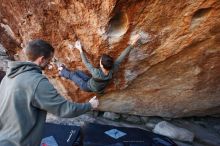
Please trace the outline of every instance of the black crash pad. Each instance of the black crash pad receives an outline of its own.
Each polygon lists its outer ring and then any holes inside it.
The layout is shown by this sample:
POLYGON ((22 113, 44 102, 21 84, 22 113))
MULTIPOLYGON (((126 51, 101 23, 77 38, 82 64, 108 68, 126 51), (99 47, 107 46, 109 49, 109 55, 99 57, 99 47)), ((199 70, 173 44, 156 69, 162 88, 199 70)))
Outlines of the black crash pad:
POLYGON ((106 125, 94 124, 89 123, 85 125, 82 129, 83 139, 83 146, 177 146, 173 141, 166 137, 147 131, 141 129, 135 128, 118 127, 106 125), (110 134, 111 136, 107 135, 110 134))
POLYGON ((41 139, 46 138, 52 136, 53 136, 58 145, 59 146, 80 146, 80 127, 78 126, 63 125, 50 123, 46 123, 44 126, 43 138, 41 139))

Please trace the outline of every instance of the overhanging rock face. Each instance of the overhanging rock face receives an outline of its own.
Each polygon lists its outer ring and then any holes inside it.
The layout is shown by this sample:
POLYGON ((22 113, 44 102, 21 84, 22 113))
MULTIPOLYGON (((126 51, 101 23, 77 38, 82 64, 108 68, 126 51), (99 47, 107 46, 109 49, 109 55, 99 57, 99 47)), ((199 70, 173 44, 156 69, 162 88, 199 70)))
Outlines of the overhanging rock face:
MULTIPOLYGON (((190 116, 195 115, 200 116, 220 113, 220 0, 195 0, 181 1, 141 0, 137 1, 131 0, 98 0, 94 1, 72 0, 37 1, 21 0, 3 0, 0 6, 0 16, 1 26, 14 42, 25 45, 30 39, 41 38, 51 42, 56 49, 56 58, 67 65, 70 69, 81 69, 86 70, 81 61, 78 51, 68 47, 79 38, 83 44, 88 57, 95 66, 99 64, 99 58, 102 53, 107 53, 116 58, 127 45, 131 36, 136 33, 144 32, 148 37, 146 43, 140 47, 133 49, 128 57, 123 63, 114 80, 108 88, 106 94, 100 98, 101 102, 100 110, 147 116, 178 117, 190 116)), ((66 80, 57 77, 57 71, 55 67, 45 72, 63 95, 76 101, 84 101, 92 96, 93 94, 82 92, 72 83, 66 80)), ((14 52, 21 54, 19 49, 14 52)), ((6 48, 11 46, 5 44, 6 48)))

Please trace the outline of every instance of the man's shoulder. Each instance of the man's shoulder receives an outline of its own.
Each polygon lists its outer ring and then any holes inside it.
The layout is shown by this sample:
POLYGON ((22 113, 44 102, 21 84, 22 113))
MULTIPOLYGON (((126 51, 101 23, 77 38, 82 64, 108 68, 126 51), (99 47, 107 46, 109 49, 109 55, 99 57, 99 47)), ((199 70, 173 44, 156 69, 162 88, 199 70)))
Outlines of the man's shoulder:
POLYGON ((31 84, 36 84, 41 81, 41 80, 45 78, 47 79, 46 76, 45 76, 42 74, 37 72, 27 71, 28 72, 24 72, 23 74, 18 75, 16 80, 19 82, 25 82, 31 84))
POLYGON ((44 76, 43 74, 36 71, 26 71, 28 72, 24 72, 24 76, 26 76, 32 78, 45 78, 45 74, 44 76))

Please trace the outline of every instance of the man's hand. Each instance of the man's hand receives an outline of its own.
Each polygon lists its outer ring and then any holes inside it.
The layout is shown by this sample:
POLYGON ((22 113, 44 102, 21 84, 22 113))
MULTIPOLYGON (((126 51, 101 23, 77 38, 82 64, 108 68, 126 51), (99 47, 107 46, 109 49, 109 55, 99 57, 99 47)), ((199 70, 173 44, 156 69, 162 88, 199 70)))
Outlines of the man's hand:
POLYGON ((132 46, 136 45, 137 41, 140 39, 140 35, 138 34, 136 35, 131 39, 133 40, 130 40, 130 45, 134 45, 132 46))
POLYGON ((75 48, 79 50, 81 53, 82 51, 82 46, 79 40, 75 42, 75 48))
POLYGON ((98 98, 97 100, 96 96, 95 96, 89 100, 89 102, 92 106, 93 109, 97 108, 99 104, 98 98))

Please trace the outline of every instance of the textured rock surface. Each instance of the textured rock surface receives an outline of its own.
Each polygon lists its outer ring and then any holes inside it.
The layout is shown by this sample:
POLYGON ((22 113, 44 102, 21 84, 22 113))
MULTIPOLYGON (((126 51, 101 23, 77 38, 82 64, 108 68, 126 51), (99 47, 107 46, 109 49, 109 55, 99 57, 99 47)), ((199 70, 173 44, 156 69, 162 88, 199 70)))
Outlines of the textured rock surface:
POLYGON ((163 122, 158 123, 153 130, 153 132, 158 134, 166 136, 171 138, 174 139, 182 141, 193 142, 194 137, 194 133, 193 133, 190 131, 186 129, 179 127, 177 127, 177 126, 165 121, 161 121, 163 122))
POLYGON ((208 121, 208 123, 207 123, 204 121, 203 120, 204 124, 203 125, 199 125, 191 122, 189 121, 181 121, 181 122, 177 120, 177 121, 172 122, 178 126, 182 126, 180 127, 185 128, 189 130, 195 134, 195 138, 199 140, 202 143, 209 145, 217 146, 220 145, 219 135, 219 131, 218 133, 213 132, 213 127, 211 127, 217 123, 213 123, 213 121, 208 121))
POLYGON ((109 112, 105 112, 103 115, 104 118, 112 120, 116 120, 120 119, 120 115, 115 113, 109 112))
MULTIPOLYGON (((220 113, 220 17, 220 0, 199 0, 177 1, 145 0, 93 0, 89 1, 81 0, 55 0, 51 1, 47 0, 32 1, 26 0, 0 0, 0 42, 7 48, 9 53, 14 54, 18 53, 19 59, 23 59, 19 46, 24 46, 30 39, 40 38, 44 39, 52 43, 56 48, 56 58, 64 63, 72 69, 76 68, 85 70, 85 66, 81 62, 78 51, 69 49, 68 46, 77 39, 81 39, 89 58, 96 66, 99 62, 99 56, 103 53, 110 53, 115 59, 126 46, 132 33, 143 31, 148 35, 148 43, 138 48, 133 49, 128 58, 120 68, 120 72, 116 74, 116 78, 108 88, 108 93, 101 97, 101 105, 100 110, 120 113, 150 116, 154 115, 166 117, 181 117, 185 116, 215 114, 220 113)), ((51 70, 45 72, 62 94, 76 101, 82 102, 91 97, 92 94, 80 91, 74 84, 66 80, 60 78, 56 76, 57 71, 55 67, 51 70)))

